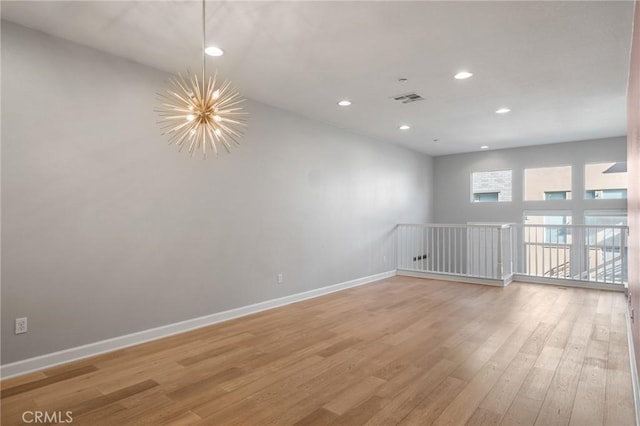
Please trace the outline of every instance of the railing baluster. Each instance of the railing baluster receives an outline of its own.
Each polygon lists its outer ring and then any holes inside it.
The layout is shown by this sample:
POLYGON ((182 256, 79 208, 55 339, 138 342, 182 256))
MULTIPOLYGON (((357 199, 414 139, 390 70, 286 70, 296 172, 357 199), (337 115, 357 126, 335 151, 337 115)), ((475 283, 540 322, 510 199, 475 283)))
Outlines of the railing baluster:
POLYGON ((422 256, 422 259, 420 263, 420 269, 425 271, 426 267, 426 259, 423 255, 425 254, 425 247, 426 229, 428 228, 425 228, 421 230, 420 246, 420 256, 422 256))
POLYGON ((486 276, 488 275, 489 269, 487 263, 489 259, 489 256, 487 250, 487 230, 488 229, 484 228, 482 233, 483 235, 484 248, 485 248, 484 252, 483 261, 483 265, 484 267, 481 275, 486 276))
MULTIPOLYGON (((558 278, 559 280, 560 270, 560 259, 559 255, 560 247, 559 243, 560 231, 560 227, 557 227, 556 234, 556 242, 555 246, 556 260, 556 266, 555 264, 556 272, 556 278, 558 278)), ((566 239, 565 242, 566 244, 566 239)))
MULTIPOLYGON (((547 243, 547 234, 545 230, 542 237, 543 238, 542 243, 542 275, 545 276, 547 275, 547 267, 550 267, 550 260, 547 254, 552 246, 553 243, 551 241, 552 239, 550 234, 547 243)), ((554 229, 551 227, 550 231, 554 229)))
POLYGON ((624 283, 625 274, 627 271, 628 266, 627 251, 627 247, 626 249, 628 239, 627 230, 625 229, 621 231, 622 238, 621 236, 621 245, 622 249, 621 251, 622 265, 621 278, 621 282, 624 283))
POLYGON ((612 256, 614 261, 613 264, 613 283, 617 283, 618 282, 617 265, 620 265, 620 257, 615 255, 622 252, 618 250, 619 244, 620 243, 616 243, 616 239, 615 230, 612 230, 614 237, 612 241, 612 256), (617 263, 616 261, 617 258, 617 263))
POLYGON ((475 233, 477 236, 477 250, 474 254, 475 258, 476 258, 474 264, 474 275, 480 275, 481 265, 480 254, 481 250, 480 237, 480 232, 479 228, 475 228, 475 233))
POLYGON ((402 239, 401 239, 399 248, 401 253, 400 254, 404 268, 407 269, 408 266, 406 260, 406 253, 405 246, 407 239, 407 227, 403 225, 402 234, 402 239))
POLYGON ((598 234, 598 227, 595 228, 596 239, 595 243, 596 247, 595 266, 595 281, 599 281, 598 270, 599 263, 598 259, 600 250, 600 246, 598 234))
POLYGON ((404 231, 405 237, 403 241, 403 256, 405 265, 408 270, 411 265, 408 261, 408 243, 410 235, 410 228, 411 227, 407 226, 404 231))
POLYGON ((442 252, 442 247, 441 243, 440 232, 441 228, 437 228, 436 235, 437 255, 437 269, 436 269, 438 272, 442 272, 442 266, 441 268, 442 262, 441 263, 442 252))
POLYGON ((447 237, 447 248, 446 252, 447 256, 447 272, 451 274, 451 228, 447 228, 447 233, 446 231, 447 237))
POLYGON ((610 275, 608 269, 607 253, 607 229, 605 226, 603 229, 603 239, 602 244, 603 248, 602 253, 603 257, 602 262, 603 260, 603 282, 607 282, 610 277, 610 275))
MULTIPOLYGON (((614 242, 615 237, 612 231, 611 234, 611 239, 610 250, 611 262, 606 262, 609 263, 609 281, 611 282, 615 282, 615 267, 614 246, 613 248, 614 242)), ((605 245, 606 243, 606 238, 605 240, 605 245)), ((605 255, 606 257, 606 252, 605 255)))
POLYGON ((459 257, 457 251, 457 233, 458 229, 456 226, 454 229, 454 241, 453 245, 454 261, 454 273, 458 273, 458 271, 457 262, 459 257))
POLYGON ((497 229, 493 228, 490 230, 491 244, 491 260, 490 264, 491 270, 491 276, 497 278, 498 273, 497 271, 499 262, 498 255, 498 250, 497 229))
POLYGON ((409 247, 410 231, 410 227, 406 227, 406 235, 404 247, 405 257, 405 261, 408 269, 410 269, 411 264, 409 262, 410 257, 409 256, 409 247))

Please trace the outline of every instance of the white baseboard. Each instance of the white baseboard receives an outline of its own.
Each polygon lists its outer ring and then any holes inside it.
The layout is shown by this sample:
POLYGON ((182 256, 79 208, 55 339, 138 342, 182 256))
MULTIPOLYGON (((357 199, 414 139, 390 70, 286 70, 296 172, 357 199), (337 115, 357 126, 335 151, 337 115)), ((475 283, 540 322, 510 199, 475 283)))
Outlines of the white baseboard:
POLYGON ((633 338, 631 321, 629 313, 627 308, 626 316, 627 332, 629 353, 632 383, 634 402, 636 425, 640 425, 640 386, 638 377, 638 373, 636 361, 634 343, 633 338))
POLYGON ((512 282, 512 277, 509 277, 504 280, 458 275, 430 272, 407 270, 398 270, 396 275, 404 276, 450 281, 466 283, 479 284, 500 287, 505 287, 512 282))
POLYGON ((566 279, 561 279, 546 277, 538 277, 526 275, 515 274, 513 278, 514 281, 538 284, 547 284, 564 287, 573 287, 590 289, 605 290, 619 292, 625 292, 626 290, 624 285, 620 284, 612 284, 566 279))
POLYGON ((0 366, 0 379, 5 379, 52 367, 58 365, 162 338, 252 314, 324 295, 388 278, 396 275, 396 271, 392 270, 316 289, 254 304, 184 321, 117 337, 31 358, 7 364, 0 366))

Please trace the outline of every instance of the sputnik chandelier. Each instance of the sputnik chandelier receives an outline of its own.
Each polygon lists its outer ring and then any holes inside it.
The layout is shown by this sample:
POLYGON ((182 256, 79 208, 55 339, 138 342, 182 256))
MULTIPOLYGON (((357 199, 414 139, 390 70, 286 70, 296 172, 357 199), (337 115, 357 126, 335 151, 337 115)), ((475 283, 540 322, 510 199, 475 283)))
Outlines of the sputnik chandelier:
POLYGON ((246 126, 246 113, 241 105, 245 100, 231 85, 229 81, 220 82, 217 77, 217 72, 206 80, 206 62, 205 58, 206 38, 205 13, 205 0, 202 0, 202 77, 200 81, 197 75, 187 71, 186 75, 179 74, 169 79, 169 86, 164 94, 158 93, 160 105, 156 110, 160 118, 159 123, 164 131, 163 135, 168 135, 170 144, 176 144, 181 152, 186 145, 191 156, 200 151, 205 159, 210 150, 218 157, 218 144, 222 145, 229 153, 232 144, 239 144, 238 140, 243 134, 241 128, 246 126))

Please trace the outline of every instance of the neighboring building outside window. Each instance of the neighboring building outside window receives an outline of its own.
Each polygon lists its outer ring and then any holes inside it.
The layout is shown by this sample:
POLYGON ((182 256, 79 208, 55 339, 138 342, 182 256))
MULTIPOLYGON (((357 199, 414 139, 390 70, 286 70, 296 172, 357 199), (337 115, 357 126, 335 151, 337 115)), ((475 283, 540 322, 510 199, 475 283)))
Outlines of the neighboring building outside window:
POLYGON ((627 199, 627 189, 618 188, 616 189, 592 190, 585 190, 585 199, 627 199))
POLYGON ((544 195, 544 199, 547 200, 566 200, 571 198, 570 195, 570 191, 545 191, 544 195))
POLYGON ((500 171, 495 171, 473 172, 471 175, 471 202, 508 202, 512 201, 512 170, 502 170, 500 171))
POLYGON ((486 193, 474 193, 474 202, 498 202, 499 200, 499 192, 490 192, 486 193))
POLYGON ((585 164, 585 199, 627 199, 627 166, 626 162, 608 162, 604 163, 585 164))
POLYGON ((572 187, 572 166, 555 166, 553 167, 530 168, 524 170, 524 201, 551 200, 570 200, 572 187))

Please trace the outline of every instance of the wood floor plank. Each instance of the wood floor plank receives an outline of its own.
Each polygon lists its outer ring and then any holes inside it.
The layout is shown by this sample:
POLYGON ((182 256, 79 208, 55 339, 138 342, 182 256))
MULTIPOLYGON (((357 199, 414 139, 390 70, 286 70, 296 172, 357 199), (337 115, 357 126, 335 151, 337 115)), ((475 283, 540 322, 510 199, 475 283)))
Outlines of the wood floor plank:
POLYGON ((504 288, 396 276, 373 284, 354 288, 45 370, 2 382, 1 416, 2 426, 22 425, 21 414, 29 410, 73 411, 73 424, 94 426, 133 425, 394 425, 462 424, 545 425, 631 425, 635 421, 625 320, 626 304, 624 294, 591 290, 516 283, 504 288))
POLYGON ((159 385, 158 383, 152 380, 146 380, 146 381, 127 387, 109 394, 90 399, 77 405, 69 407, 69 411, 72 411, 76 415, 80 415, 98 409, 102 407, 129 397, 138 393, 143 392, 159 385))
POLYGON ((65 372, 22 384, 7 388, 2 387, 1 394, 1 399, 7 398, 36 389, 42 388, 48 386, 92 372, 96 371, 97 367, 91 365, 77 368, 65 372))
POLYGON ((403 418, 399 424, 408 426, 415 425, 432 424, 442 413, 450 403, 457 396, 467 383, 454 377, 449 376, 424 399, 417 405, 403 418))
POLYGON ((608 337, 609 333, 603 331, 608 328, 601 324, 594 324, 588 345, 579 380, 575 400, 570 419, 570 425, 575 426, 602 425, 604 421, 604 411, 606 387, 606 375, 608 358, 609 344, 608 337))
POLYGON ((382 379, 372 376, 370 376, 353 386, 351 386, 336 396, 322 407, 338 415, 342 415, 350 409, 358 405, 362 402, 366 400, 376 392, 379 387, 380 387, 387 382, 382 379))
MULTIPOLYGON (((569 423, 570 418, 574 403, 580 376, 592 327, 592 323, 577 321, 576 319, 561 360, 556 371, 535 424, 543 426, 560 425, 565 425, 569 423)), ((582 315, 578 312, 575 316, 582 315)))
POLYGON ((533 425, 535 422, 563 353, 563 349, 558 348, 551 346, 545 346, 541 352, 533 368, 528 374, 503 418, 500 424, 509 425, 533 425))
POLYGON ((609 343, 606 376, 605 404, 604 409, 604 424, 612 426, 617 425, 625 425, 634 423, 634 409, 633 394, 629 380, 630 373, 630 365, 629 354, 627 345, 626 324, 619 322, 620 318, 619 311, 623 311, 627 307, 620 307, 618 312, 612 311, 609 338, 609 343))
POLYGON ((365 424, 368 420, 381 410, 382 406, 389 401, 376 395, 374 395, 362 402, 362 403, 352 408, 332 422, 331 425, 349 426, 365 424))
POLYGON ((302 419, 293 424, 299 426, 307 426, 316 425, 321 426, 326 425, 331 423, 337 419, 338 415, 333 412, 322 407, 317 409, 310 414, 306 416, 302 419))
POLYGON ((455 368, 455 364, 448 360, 443 359, 430 369, 418 377, 403 390, 391 399, 388 404, 384 405, 380 411, 367 421, 367 425, 394 424, 398 423, 421 402, 442 382, 448 377, 455 368))

